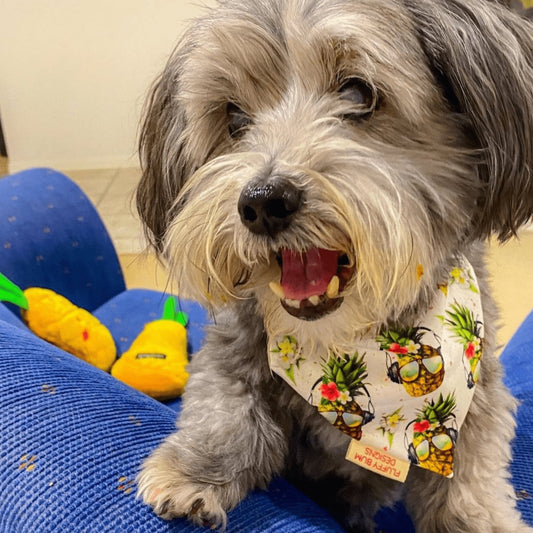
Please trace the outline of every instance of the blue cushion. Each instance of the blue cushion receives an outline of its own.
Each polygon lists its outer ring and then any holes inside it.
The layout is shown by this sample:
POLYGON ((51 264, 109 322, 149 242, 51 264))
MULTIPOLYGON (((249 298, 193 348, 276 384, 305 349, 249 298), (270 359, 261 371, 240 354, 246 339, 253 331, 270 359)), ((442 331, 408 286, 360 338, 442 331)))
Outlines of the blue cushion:
POLYGON ((0 179, 0 271, 23 289, 31 286, 51 288, 77 305, 92 311, 126 288, 117 256, 109 236, 96 210, 80 188, 64 175, 49 169, 32 169, 0 179))
POLYGON ((518 498, 518 507, 523 517, 529 524, 533 525, 533 366, 533 312, 526 319, 512 338, 501 355, 501 359, 506 371, 505 382, 515 396, 520 402, 517 415, 517 421, 516 436, 513 445, 513 460, 511 466, 512 479, 518 498))
POLYGON ((6 305, 0 303, 0 320, 3 320, 11 324, 22 328, 26 328, 19 316, 18 316, 8 309, 6 305))
MULTIPOLYGON (((135 476, 142 461, 174 428, 175 412, 126 386, 110 376, 37 338, 28 332, 0 320, 0 434, 2 438, 0 457, 0 531, 50 533, 60 531, 78 532, 87 531, 148 533, 206 531, 190 525, 184 518, 167 523, 155 516, 149 508, 135 498, 135 476)), ((283 480, 274 481, 269 491, 258 491, 248 496, 229 516, 228 532, 339 532, 343 530, 326 513, 283 480)))

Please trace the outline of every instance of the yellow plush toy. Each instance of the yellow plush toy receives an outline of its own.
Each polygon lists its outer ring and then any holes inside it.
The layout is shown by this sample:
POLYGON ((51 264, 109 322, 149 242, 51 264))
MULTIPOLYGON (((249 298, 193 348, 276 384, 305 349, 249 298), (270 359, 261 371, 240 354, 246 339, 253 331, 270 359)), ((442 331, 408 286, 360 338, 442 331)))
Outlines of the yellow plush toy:
POLYGON ((29 328, 38 336, 102 370, 108 372, 116 359, 116 347, 110 332, 97 318, 87 311, 72 304, 69 300, 49 289, 31 287, 24 291, 28 304, 28 309, 21 311, 22 318, 29 328))
POLYGON ((69 300, 49 289, 32 287, 23 291, 4 276, 0 274, 0 300, 8 301, 20 307, 23 320, 36 335, 104 371, 109 371, 116 358, 116 349, 114 341, 109 330, 87 311, 72 304, 69 300))
POLYGON ((176 312, 174 297, 169 297, 166 302, 162 319, 148 323, 129 348, 112 367, 111 374, 118 379, 138 390, 158 400, 168 400, 181 395, 188 378, 186 367, 188 363, 186 330, 187 316, 181 312, 176 312))
POLYGON ((188 378, 185 368, 188 363, 186 329, 187 318, 185 313, 175 312, 175 301, 173 297, 167 299, 162 319, 148 323, 126 352, 116 362, 116 347, 110 331, 95 317, 87 311, 72 304, 69 300, 49 289, 32 287, 23 291, 0 273, 0 301, 8 301, 20 307, 23 320, 36 335, 104 371, 110 371, 113 376, 136 389, 160 400, 168 400, 180 395, 188 378))

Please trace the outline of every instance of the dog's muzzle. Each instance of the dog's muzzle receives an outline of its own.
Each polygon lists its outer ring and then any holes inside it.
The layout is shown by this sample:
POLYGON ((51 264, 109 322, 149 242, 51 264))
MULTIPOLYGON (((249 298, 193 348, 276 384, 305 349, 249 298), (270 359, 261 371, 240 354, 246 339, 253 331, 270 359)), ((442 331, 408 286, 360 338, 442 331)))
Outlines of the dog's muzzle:
MULTIPOLYGON (((289 314, 304 320, 316 320, 336 310, 343 302, 342 292, 355 270, 355 266, 350 264, 347 256, 344 252, 314 247, 303 251, 284 248, 277 253, 277 258, 281 271, 280 282, 270 282, 270 288, 279 297, 282 306, 289 314)), ((238 204, 238 209, 242 224, 255 234, 273 237, 288 229, 302 205, 302 192, 285 178, 275 177, 266 181, 256 180, 250 183, 242 190, 238 204)))
POLYGON ((347 255, 341 251, 329 250, 314 247, 304 251, 296 251, 283 248, 277 256, 281 271, 281 278, 280 283, 270 282, 270 288, 280 299, 282 307, 291 315, 303 320, 317 320, 339 308, 343 301, 342 292, 355 272, 355 265, 350 265, 347 255))
POLYGON ((243 224, 253 233, 267 235, 274 237, 283 230, 287 229, 301 205, 303 193, 286 179, 280 177, 264 181, 256 181, 249 184, 242 190, 238 204, 239 215, 243 224))

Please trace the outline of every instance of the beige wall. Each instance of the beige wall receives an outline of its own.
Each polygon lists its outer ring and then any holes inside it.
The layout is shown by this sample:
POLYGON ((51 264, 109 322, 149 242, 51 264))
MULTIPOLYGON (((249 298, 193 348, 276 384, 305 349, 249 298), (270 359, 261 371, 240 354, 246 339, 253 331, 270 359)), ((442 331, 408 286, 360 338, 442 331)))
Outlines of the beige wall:
POLYGON ((165 62, 187 20, 202 12, 199 3, 191 0, 0 0, 0 111, 9 154, 10 172, 31 166, 46 165, 61 169, 75 169, 136 166, 135 144, 140 111, 148 87, 165 62))

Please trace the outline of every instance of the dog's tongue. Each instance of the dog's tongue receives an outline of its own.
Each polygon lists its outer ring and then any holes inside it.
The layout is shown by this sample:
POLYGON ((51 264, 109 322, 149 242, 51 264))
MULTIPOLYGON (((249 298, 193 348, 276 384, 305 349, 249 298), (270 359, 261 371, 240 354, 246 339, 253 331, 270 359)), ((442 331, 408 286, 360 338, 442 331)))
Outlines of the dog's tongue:
POLYGON ((324 249, 314 248, 304 252, 298 252, 286 249, 282 249, 281 253, 282 257, 282 264, 281 285, 284 291, 286 299, 303 300, 314 295, 321 295, 325 293, 328 285, 332 278, 336 274, 338 266, 338 252, 324 249))

